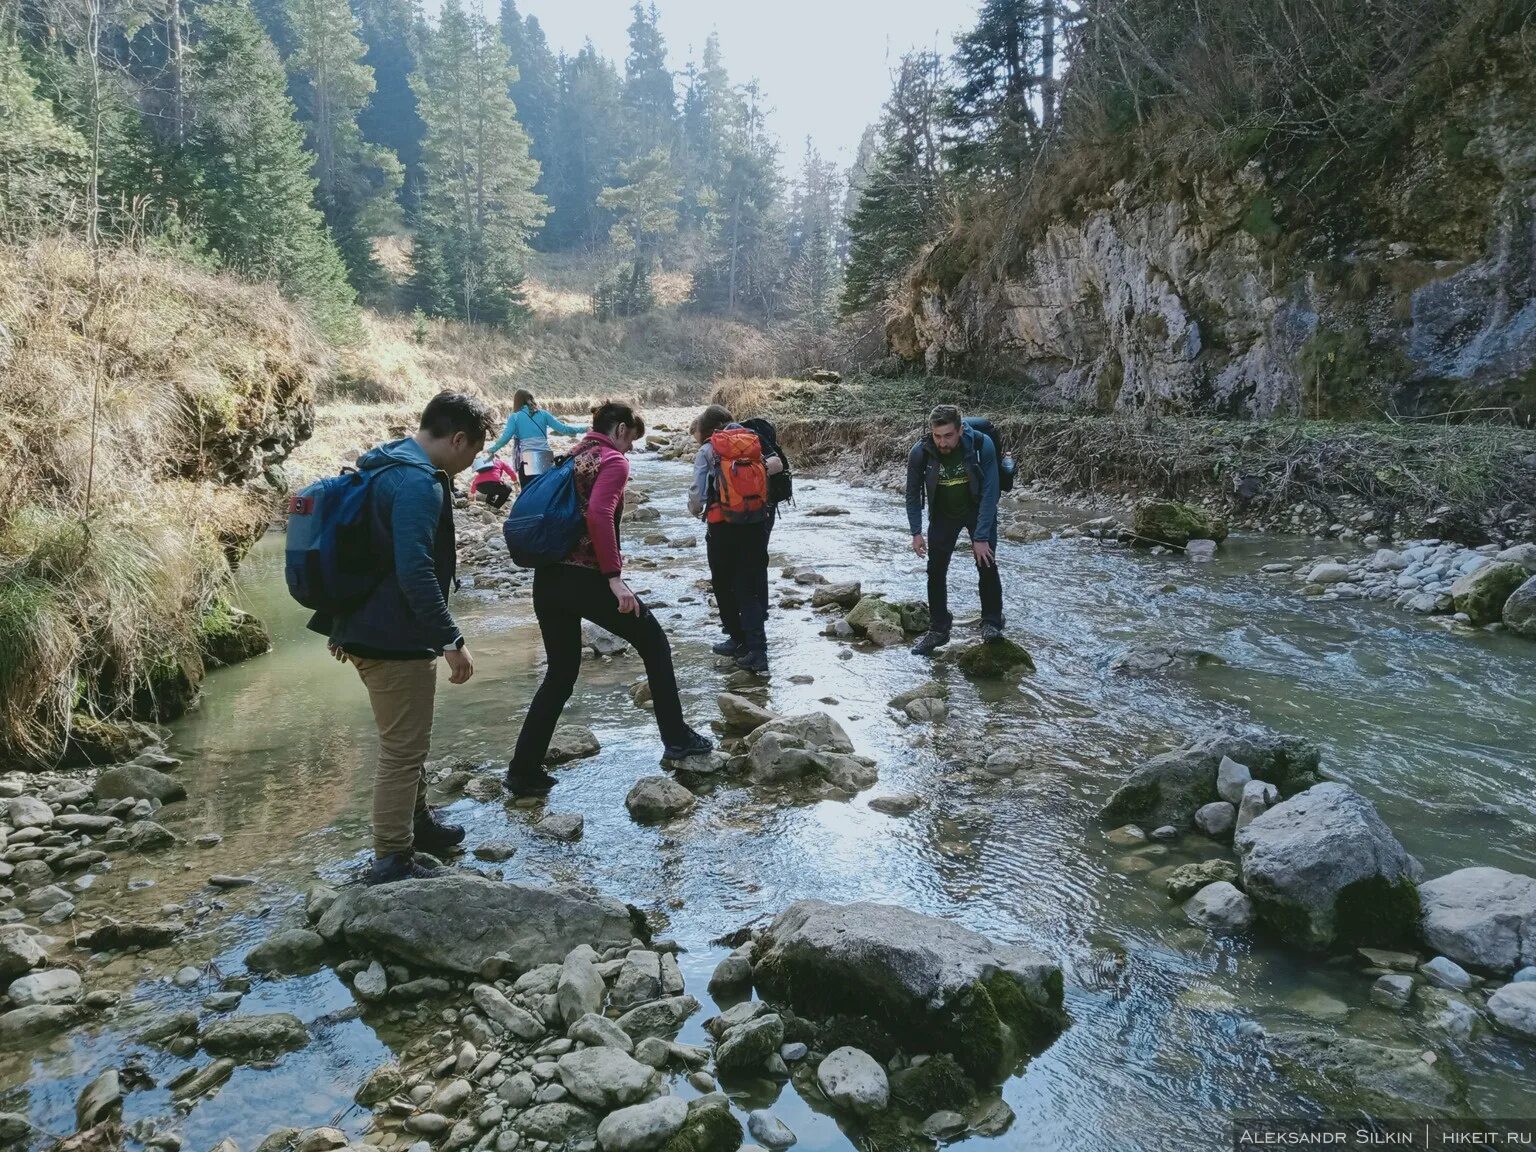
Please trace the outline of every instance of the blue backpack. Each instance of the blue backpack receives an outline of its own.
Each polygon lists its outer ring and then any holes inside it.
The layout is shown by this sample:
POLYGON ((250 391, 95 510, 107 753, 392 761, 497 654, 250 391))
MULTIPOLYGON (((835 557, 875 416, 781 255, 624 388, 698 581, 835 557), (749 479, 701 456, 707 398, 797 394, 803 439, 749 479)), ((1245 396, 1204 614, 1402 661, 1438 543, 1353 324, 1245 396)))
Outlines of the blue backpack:
POLYGON ((368 501, 373 479, 401 461, 366 470, 347 470, 307 486, 289 500, 288 511, 285 576, 291 597, 306 608, 333 615, 355 609, 378 585, 385 575, 373 557, 368 501))
POLYGON ((561 562, 575 549, 585 529, 585 519, 575 479, 576 453, 572 453, 551 470, 531 479, 523 488, 504 524, 504 537, 513 563, 524 568, 536 568, 561 562))

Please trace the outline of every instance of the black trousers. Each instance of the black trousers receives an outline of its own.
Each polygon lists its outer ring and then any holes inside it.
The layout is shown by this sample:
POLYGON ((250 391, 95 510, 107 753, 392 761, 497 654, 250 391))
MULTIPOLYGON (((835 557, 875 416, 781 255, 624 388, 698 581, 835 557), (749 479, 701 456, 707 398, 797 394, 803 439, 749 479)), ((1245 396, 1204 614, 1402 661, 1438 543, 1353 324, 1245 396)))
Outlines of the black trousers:
POLYGON ((513 773, 531 773, 540 769, 556 726, 578 679, 582 656, 582 620, 589 620, 633 645, 643 660, 649 682, 658 729, 665 745, 681 744, 691 734, 683 716, 669 641, 659 622, 643 604, 639 616, 621 613, 607 580, 596 569, 560 564, 536 569, 532 601, 547 655, 547 670, 525 718, 510 765, 513 773))
MULTIPOLYGON (((974 544, 977 520, 974 513, 968 521, 935 516, 929 522, 927 573, 928 596, 932 631, 947 633, 952 630, 953 618, 948 606, 947 576, 951 558, 957 546, 960 532, 965 529, 974 544)), ((996 540, 991 540, 994 550, 994 563, 990 566, 977 565, 983 623, 993 624, 1000 628, 1004 625, 1002 586, 995 553, 996 540)))
POLYGON ((765 522, 754 524, 710 524, 706 534, 707 555, 713 588, 723 628, 729 636, 752 651, 766 651, 765 629, 767 608, 768 560, 767 550, 769 525, 765 522))
POLYGON ((483 483, 477 488, 477 493, 485 497, 487 503, 492 507, 498 509, 502 508, 511 496, 512 489, 507 484, 497 481, 483 483))

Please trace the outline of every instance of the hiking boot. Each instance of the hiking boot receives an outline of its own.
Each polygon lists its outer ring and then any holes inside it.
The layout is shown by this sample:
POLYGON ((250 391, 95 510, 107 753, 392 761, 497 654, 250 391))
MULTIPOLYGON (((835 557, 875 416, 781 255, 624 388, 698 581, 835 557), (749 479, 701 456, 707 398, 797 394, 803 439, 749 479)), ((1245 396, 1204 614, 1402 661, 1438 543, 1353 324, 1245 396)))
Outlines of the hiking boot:
POLYGON ((415 814, 413 825, 413 838, 415 846, 429 853, 441 853, 457 847, 465 839, 465 831, 462 826, 441 821, 435 809, 421 807, 415 814))
POLYGON ((503 781, 509 792, 516 797, 526 797, 544 795, 550 792, 557 782, 556 778, 541 770, 536 769, 530 772, 524 772, 510 767, 503 781))
POLYGON ((766 652, 759 650, 749 650, 742 653, 736 660, 736 665, 740 669, 762 675, 766 675, 769 670, 769 665, 766 652))
POLYGON ((921 637, 911 649, 912 654, 923 656, 929 656, 937 649, 948 643, 950 639, 950 633, 930 630, 921 637))
POLYGON ((408 850, 376 858, 369 867, 364 878, 364 883, 370 886, 386 884, 408 879, 421 879, 439 877, 447 874, 445 869, 428 867, 416 861, 412 851, 408 850))
POLYGON ((1002 639, 1004 634, 1001 626, 996 624, 984 622, 981 626, 981 637, 984 642, 992 642, 1002 639))
POLYGON ((712 645, 711 650, 714 654, 724 657, 739 657, 744 653, 745 649, 741 642, 728 638, 712 645))
POLYGON ((700 734, 690 730, 688 737, 682 743, 668 745, 663 749, 662 761, 679 761, 693 756, 708 755, 714 748, 712 741, 700 734))

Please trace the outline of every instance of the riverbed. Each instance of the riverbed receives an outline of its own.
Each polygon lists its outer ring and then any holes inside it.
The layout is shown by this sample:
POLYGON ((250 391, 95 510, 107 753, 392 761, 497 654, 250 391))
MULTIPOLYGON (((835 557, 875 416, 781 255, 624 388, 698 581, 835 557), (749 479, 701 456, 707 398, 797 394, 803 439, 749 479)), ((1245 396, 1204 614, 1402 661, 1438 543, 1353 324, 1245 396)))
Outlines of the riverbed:
MULTIPOLYGON (((1230 1117, 1321 1113, 1265 1061, 1254 1027, 1303 1026, 1440 1048, 1466 1069, 1481 1116, 1536 1117, 1536 1050, 1483 1036, 1459 1048, 1417 1022, 1370 1005, 1368 977, 1245 937, 1220 940, 1190 927, 1148 873, 1219 851, 1199 838, 1126 849, 1106 841, 1096 811, 1134 765, 1216 722, 1249 719, 1319 743, 1326 771, 1366 794, 1431 877, 1474 863, 1536 873, 1536 701, 1529 689, 1530 643, 1358 602, 1305 603, 1260 568, 1316 558, 1323 543, 1299 538, 1233 537, 1208 564, 1064 538, 1000 547, 1010 635, 1031 651, 1038 669, 1016 685, 977 688, 949 670, 950 718, 938 726, 907 724, 885 702, 935 673, 903 649, 868 650, 822 635, 828 615, 775 606, 769 623, 773 712, 828 711, 879 766, 880 784, 850 802, 761 795, 728 780, 702 796, 690 815, 656 828, 634 824, 622 802, 635 778, 656 773, 659 746, 650 715, 631 704, 628 688, 644 674, 634 656, 588 662, 566 718, 597 733, 602 753, 564 768, 546 809, 584 815, 585 838, 565 845, 528 834, 537 811, 458 798, 448 810, 475 842, 510 839, 519 852, 499 868, 508 878, 586 883, 648 911, 660 934, 679 941, 688 988, 699 996, 724 949, 709 942, 805 897, 895 902, 1049 954, 1065 967, 1071 1027, 1002 1089, 1019 1120, 1000 1138, 965 1140, 965 1148, 1175 1149, 1230 1147, 1230 1117), (1110 670, 1111 659, 1134 643, 1200 648, 1224 661, 1139 678, 1110 670), (1002 741, 1025 749, 1031 766, 1010 782, 980 782, 971 769, 1002 741), (880 815, 868 801, 893 791, 920 794, 925 805, 908 817, 880 815)), ((218 846, 123 864, 96 877, 80 906, 152 910, 198 897, 211 873, 253 874, 260 883, 226 894, 203 930, 166 952, 87 963, 87 984, 129 993, 116 1017, 32 1050, 0 1055, 0 1104, 58 1135, 71 1131, 78 1090, 131 1049, 160 1084, 186 1062, 130 1039, 154 1012, 197 1005, 250 947, 294 912, 314 878, 345 883, 365 859, 374 730, 356 674, 330 660, 281 585, 281 538, 268 538, 240 570, 240 601, 272 626, 272 653, 210 677, 201 706, 175 727, 172 746, 191 797, 158 817, 184 839, 217 832, 218 846), (184 964, 211 965, 201 987, 175 988, 165 977, 184 964)), ((255 984, 241 1011, 288 1010, 315 1026, 316 1041, 269 1069, 245 1068, 183 1119, 168 1123, 189 1148, 208 1148, 227 1135, 248 1150, 275 1126, 332 1124, 360 1134, 370 1115, 350 1100, 363 1075, 413 1037, 389 1024, 353 1018, 350 990, 327 971, 255 984)), ((685 516, 686 467, 641 457, 634 475, 663 519, 626 528, 632 581, 671 632, 687 714, 698 728, 714 720, 727 672, 712 655, 701 529, 685 516)), ((773 600, 809 594, 779 573, 791 563, 904 600, 924 597, 922 563, 911 553, 898 493, 807 479, 773 534, 773 600), (808 516, 824 504, 847 514, 808 516)), ((454 604, 477 663, 470 685, 440 683, 433 755, 504 761, 540 674, 541 649, 527 598, 476 589, 473 579, 454 604)), ((771 1105, 809 1152, 852 1148, 835 1121, 784 1085, 736 1095, 741 1112, 771 1105)), ((951 572, 958 642, 975 629, 975 580, 962 553, 951 572)), ((1009 514, 1059 528, 1086 518, 1069 508, 1016 501, 1009 514)), ((166 1091, 130 1094, 124 1121, 172 1116, 166 1091)), ((681 1037, 699 1042, 708 1004, 681 1037)))

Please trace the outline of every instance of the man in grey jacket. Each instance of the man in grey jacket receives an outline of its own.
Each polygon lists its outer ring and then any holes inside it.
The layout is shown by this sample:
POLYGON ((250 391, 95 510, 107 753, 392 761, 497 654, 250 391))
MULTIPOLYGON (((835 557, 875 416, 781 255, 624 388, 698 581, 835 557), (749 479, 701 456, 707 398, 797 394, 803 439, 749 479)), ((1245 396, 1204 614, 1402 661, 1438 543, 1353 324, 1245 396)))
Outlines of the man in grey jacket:
POLYGON ((366 882, 376 884, 438 874, 414 861, 415 848, 441 853, 464 840, 463 827, 440 822, 425 803, 425 765, 431 738, 438 658, 447 660, 451 684, 463 684, 473 675, 473 660, 446 602, 457 569, 451 477, 469 467, 496 425, 493 413, 480 401, 460 393, 442 392, 429 403, 413 436, 381 445, 359 458, 358 469, 377 472, 369 488, 370 550, 382 578, 360 607, 334 617, 318 612, 308 626, 327 635, 333 656, 354 666, 367 689, 379 733, 379 751, 373 799, 373 860, 366 882))

